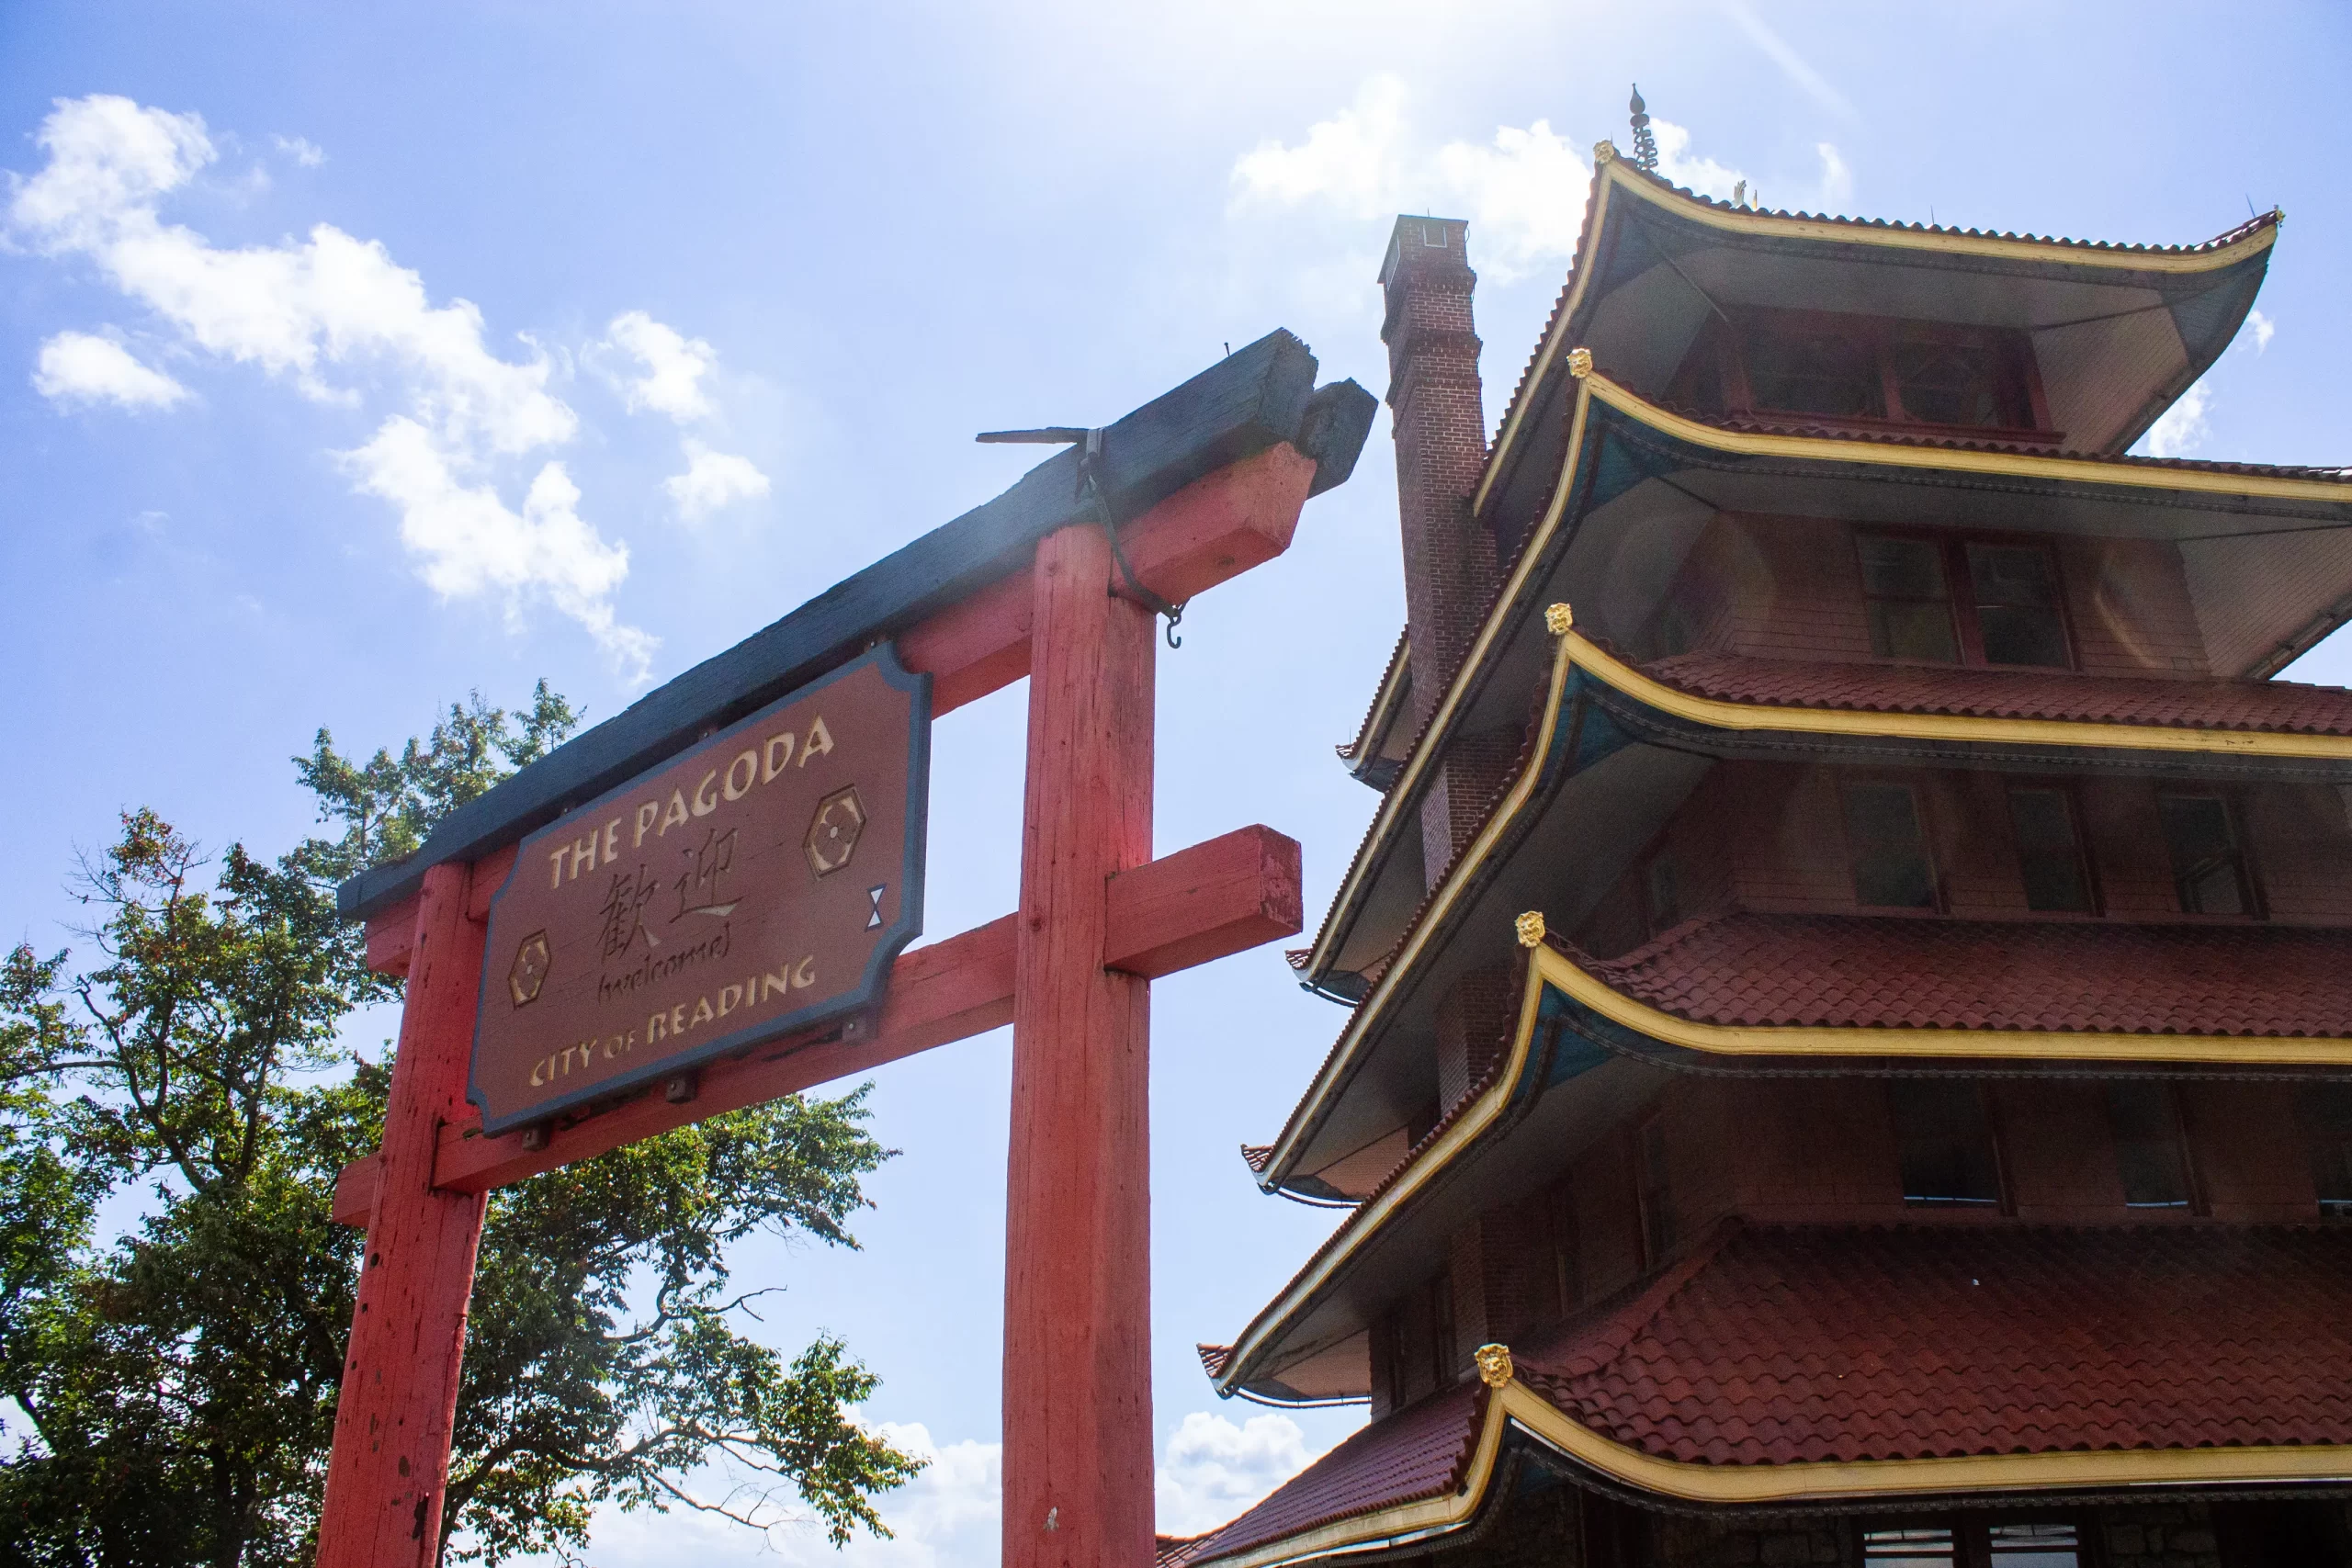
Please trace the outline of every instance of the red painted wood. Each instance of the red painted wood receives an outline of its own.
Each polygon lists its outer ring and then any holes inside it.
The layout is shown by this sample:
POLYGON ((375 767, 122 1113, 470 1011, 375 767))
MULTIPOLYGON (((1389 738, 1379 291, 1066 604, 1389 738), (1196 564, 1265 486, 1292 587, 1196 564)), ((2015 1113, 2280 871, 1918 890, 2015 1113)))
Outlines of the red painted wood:
POLYGON ((1147 1568, 1153 1559, 1153 1479, 1149 1371, 1148 1066, 1148 981, 1104 969, 1110 904, 1107 878, 1150 860, 1155 622, 1148 611, 1106 592, 1113 566, 1101 531, 1071 526, 1042 541, 1037 551, 1015 1002, 1007 1232, 1001 1562, 1005 1568, 1147 1568))
POLYGON ((467 1110, 463 1098, 486 928, 467 918, 470 878, 465 865, 443 864, 427 871, 422 888, 382 1147, 377 1156, 380 1172, 341 1393, 319 1537, 320 1568, 424 1568, 435 1562, 470 1289, 484 1207, 482 1196, 435 1190, 432 1183, 441 1125, 467 1110))
MULTIPOLYGON (((1170 600, 1184 600, 1286 551, 1318 465, 1284 443, 1197 480, 1121 528, 1123 547, 1140 581, 1170 600)), ((896 639, 904 667, 933 675, 933 710, 934 718, 1029 675, 1033 575, 1025 571, 990 584, 910 629, 896 639)), ((413 899, 374 918, 367 925, 368 964, 379 973, 405 974, 414 919, 413 899)), ((512 863, 512 848, 484 858, 477 871, 477 919, 487 919, 488 901, 512 863)))
MULTIPOLYGON (((1140 581, 1170 600, 1184 600, 1282 554, 1287 548, 1318 465, 1284 443, 1195 481, 1121 527, 1122 545, 1140 581)), ((901 635, 896 641, 906 668, 933 673, 934 717, 1009 684, 1031 673, 1032 573, 1021 573, 996 582, 901 635)))
MULTIPOLYGON (((484 1138, 476 1115, 442 1127, 435 1184, 454 1190, 486 1190, 716 1114, 799 1090, 1011 1022, 1014 976, 1014 917, 1009 917, 907 953, 899 960, 874 1039, 809 1044, 790 1040, 705 1069, 695 1100, 677 1106, 651 1094, 553 1132, 544 1150, 524 1150, 520 1133, 484 1138)), ((1154 978, 1295 934, 1302 928, 1299 847, 1286 837, 1262 826, 1236 830, 1111 878, 1103 966, 1154 978)), ((364 1225, 375 1201, 379 1156, 371 1154, 341 1172, 334 1204, 337 1223, 364 1225)))
POLYGON ((1108 891, 1111 928, 1103 960, 1105 967, 1147 978, 1170 975, 1298 932, 1303 925, 1300 847, 1295 840, 1261 825, 1224 835, 1113 877, 1108 891))

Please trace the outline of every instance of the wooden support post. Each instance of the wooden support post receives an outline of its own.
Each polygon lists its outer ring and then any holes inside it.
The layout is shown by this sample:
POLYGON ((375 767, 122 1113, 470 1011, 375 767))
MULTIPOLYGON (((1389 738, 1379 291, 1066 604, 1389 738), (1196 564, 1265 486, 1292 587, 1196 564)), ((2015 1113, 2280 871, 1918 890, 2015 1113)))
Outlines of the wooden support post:
POLYGON ((460 863, 428 869, 422 886, 374 1204, 342 1387, 319 1536, 319 1568, 429 1568, 435 1562, 470 1289, 486 1201, 484 1195, 435 1190, 434 1170, 443 1123, 468 1113, 465 1092, 486 928, 469 918, 469 871, 460 863))
POLYGON ((1071 525, 1041 541, 1035 559, 1021 901, 1017 927, 1003 1379, 1002 1568, 1148 1568, 1154 1555, 1149 1333, 1148 1050, 1148 980, 1105 969, 1110 877, 1151 860, 1155 617, 1109 591, 1114 568, 1102 530, 1071 525))

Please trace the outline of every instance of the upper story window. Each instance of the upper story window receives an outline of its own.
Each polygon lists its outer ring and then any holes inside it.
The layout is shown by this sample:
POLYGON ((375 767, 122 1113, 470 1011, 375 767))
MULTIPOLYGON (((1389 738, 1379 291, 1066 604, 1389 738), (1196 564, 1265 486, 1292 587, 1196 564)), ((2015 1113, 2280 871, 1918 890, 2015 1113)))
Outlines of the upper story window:
POLYGON ((1907 1204, 1921 1207, 1996 1207, 2002 1203, 1999 1157, 1990 1120, 1979 1084, 1948 1079, 1894 1079, 1887 1087, 1896 1137, 1904 1198, 1907 1204))
POLYGON ((1865 907, 1933 908, 1938 905, 1937 880, 1914 789, 1902 783, 1870 781, 1846 784, 1841 791, 1849 860, 1857 903, 1865 907))
POLYGON ((2108 1110, 2127 1208, 2189 1210, 2196 1201, 2185 1132, 2171 1085, 2154 1082, 2116 1082, 2107 1088, 2108 1110))
POLYGON ((2322 1214, 2333 1219, 2352 1219, 2352 1084, 2312 1085, 2304 1090, 2301 1110, 2319 1207, 2322 1214))
POLYGON ((2072 659, 2061 589, 2053 558, 2046 547, 2028 542, 1934 538, 1910 535, 1863 533, 1857 535, 1857 547, 1872 650, 1881 657, 1917 661, 2071 668, 2072 659))
POLYGON ((2071 791, 2060 784, 2011 784, 2007 800, 2029 909, 2040 912, 2095 912, 2090 873, 2071 791))
POLYGON ((1637 1202, 1643 1231, 1645 1267, 1656 1268, 1670 1253, 1676 1237, 1668 1147, 1663 1114, 1653 1113, 1636 1129, 1634 1152, 1637 1202))
POLYGON ((1781 415, 1865 426, 1908 425, 2055 440, 2041 409, 2030 347, 2021 333, 2009 330, 1830 312, 1760 310, 1739 311, 1730 326, 1717 321, 1702 333, 1669 388, 1668 396, 1712 414, 1769 419, 1781 415))
POLYGON ((2166 791, 2158 795, 2160 819, 2176 880, 2177 896, 2183 913, 2216 915, 2257 915, 2261 912, 2257 892, 2245 850, 2237 814, 2231 801, 2222 794, 2166 791))

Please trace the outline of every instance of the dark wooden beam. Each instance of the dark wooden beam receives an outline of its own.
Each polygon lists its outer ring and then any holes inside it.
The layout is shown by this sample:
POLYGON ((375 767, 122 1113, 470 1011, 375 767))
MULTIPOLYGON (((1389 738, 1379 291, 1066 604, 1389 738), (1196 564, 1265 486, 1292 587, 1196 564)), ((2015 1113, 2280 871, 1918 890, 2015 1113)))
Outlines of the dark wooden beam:
MULTIPOLYGON (((1319 466, 1284 443, 1192 483, 1122 529, 1125 547, 1140 581, 1167 599, 1182 601, 1285 552, 1319 466)), ((1020 571, 923 621, 899 637, 899 656, 908 669, 933 674, 934 716, 978 699, 1030 673, 1031 574, 1020 571)), ((417 917, 414 896, 368 916, 367 948, 368 965, 381 974, 405 975, 417 917)), ((487 921, 490 897, 504 879, 515 850, 511 845, 487 857, 475 867, 472 919, 487 921)))
MULTIPOLYGON (((937 943, 911 950, 897 961, 886 1003, 867 1038, 780 1042, 704 1069, 692 1101, 673 1104, 655 1091, 552 1131, 544 1147, 526 1149, 522 1132, 484 1137, 478 1124, 443 1126, 433 1184, 445 1190, 481 1192, 715 1115, 777 1098, 1007 1024, 1012 1018, 1015 917, 1010 915, 937 943)), ((1295 934, 1303 927, 1299 844, 1271 829, 1255 825, 1191 847, 1111 879, 1104 968, 1159 977, 1295 934)), ((334 1190, 334 1217, 340 1224, 365 1225, 374 1203, 379 1156, 372 1155, 344 1168, 334 1190)))
MULTIPOLYGON (((1077 454, 1067 449, 1037 466, 1001 496, 933 530, 833 587, 727 651, 685 672, 444 818, 416 855, 353 877, 339 889, 339 909, 347 918, 365 918, 390 908, 414 894, 426 866, 448 861, 477 861, 681 750, 710 728, 722 726, 797 688, 879 639, 899 635, 1023 567, 1038 538, 1092 514, 1077 489, 1077 454)), ((1120 516, 1133 519, 1194 481, 1285 442, 1317 465, 1310 494, 1345 479, 1371 427, 1374 400, 1351 381, 1315 389, 1316 359, 1299 339, 1277 330, 1106 427, 1103 461, 1110 501, 1120 516)))

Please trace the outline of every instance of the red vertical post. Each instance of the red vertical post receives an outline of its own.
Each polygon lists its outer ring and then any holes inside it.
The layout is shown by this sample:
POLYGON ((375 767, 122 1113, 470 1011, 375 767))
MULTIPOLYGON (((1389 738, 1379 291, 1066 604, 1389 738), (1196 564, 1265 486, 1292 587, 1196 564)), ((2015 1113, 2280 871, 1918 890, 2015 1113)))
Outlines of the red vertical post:
POLYGON ((424 874, 381 1151, 381 1180, 370 1223, 338 1409, 319 1539, 319 1568, 428 1568, 435 1562, 469 1298, 486 1196, 434 1190, 434 1164, 441 1125, 462 1115, 487 928, 468 919, 469 868, 444 863, 424 874))
POLYGON ((1021 892, 1016 946, 1003 1380, 1002 1568, 1147 1568, 1153 1557, 1153 1460, 1150 1403, 1148 1104, 1148 981, 1103 969, 1109 876, 1151 859, 1155 617, 1138 604, 1111 595, 1112 564, 1104 534, 1079 525, 1049 536, 1037 547, 1021 892))

